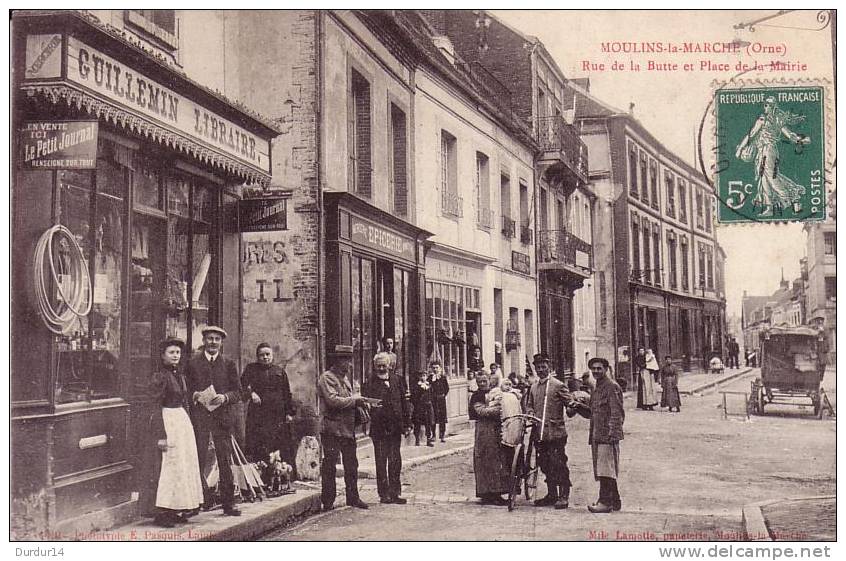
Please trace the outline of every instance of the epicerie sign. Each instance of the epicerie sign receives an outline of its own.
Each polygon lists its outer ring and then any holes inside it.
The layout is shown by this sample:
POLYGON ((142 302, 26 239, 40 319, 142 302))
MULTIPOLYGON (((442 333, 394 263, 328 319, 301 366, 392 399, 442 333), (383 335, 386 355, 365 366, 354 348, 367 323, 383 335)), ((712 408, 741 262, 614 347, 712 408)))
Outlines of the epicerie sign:
MULTIPOLYGON (((196 140, 212 149, 250 165, 266 173, 270 172, 269 142, 235 124, 126 65, 73 37, 68 37, 66 54, 67 80, 169 129, 196 140)), ((50 77, 57 71, 56 58, 61 51, 61 40, 59 35, 28 36, 25 72, 26 79, 42 79, 50 77)))
POLYGON ((21 131, 22 163, 24 168, 34 170, 83 169, 96 169, 98 126, 97 121, 34 121, 25 123, 21 131))

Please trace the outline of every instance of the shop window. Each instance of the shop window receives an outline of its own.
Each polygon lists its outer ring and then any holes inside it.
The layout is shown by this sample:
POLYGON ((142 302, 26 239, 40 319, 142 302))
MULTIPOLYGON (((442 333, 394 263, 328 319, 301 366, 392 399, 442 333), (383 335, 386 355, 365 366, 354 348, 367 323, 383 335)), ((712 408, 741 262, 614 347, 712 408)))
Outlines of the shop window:
POLYGON ((368 378, 371 372, 371 362, 376 350, 376 339, 374 301, 374 273, 375 261, 353 255, 350 262, 351 318, 352 343, 354 350, 354 367, 353 382, 358 388, 368 378))
POLYGON ((446 283, 426 282, 426 303, 427 319, 426 331, 427 357, 431 360, 436 359, 441 360, 448 376, 457 377, 465 375, 468 365, 468 353, 470 349, 480 345, 480 314, 478 308, 479 290, 446 283))
POLYGON ((350 191, 364 197, 370 197, 372 181, 371 104, 371 91, 370 84, 356 69, 350 69, 350 90, 348 100, 348 139, 349 161, 348 176, 350 191))
MULTIPOLYGON (((121 360, 122 339, 124 230, 126 210, 125 196, 128 180, 128 168, 115 160, 122 160, 115 146, 101 140, 96 172, 58 171, 58 222, 68 227, 80 245, 91 280, 93 292, 92 304, 88 314, 77 318, 65 334, 54 338, 56 381, 55 395, 57 404, 111 397, 118 393, 118 366, 121 360)), ((68 248, 60 246, 54 253, 54 260, 60 267, 68 261, 68 248)), ((55 287, 53 306, 59 307, 62 297, 59 287, 55 287)), ((64 283, 67 279, 59 272, 59 282, 64 283)))

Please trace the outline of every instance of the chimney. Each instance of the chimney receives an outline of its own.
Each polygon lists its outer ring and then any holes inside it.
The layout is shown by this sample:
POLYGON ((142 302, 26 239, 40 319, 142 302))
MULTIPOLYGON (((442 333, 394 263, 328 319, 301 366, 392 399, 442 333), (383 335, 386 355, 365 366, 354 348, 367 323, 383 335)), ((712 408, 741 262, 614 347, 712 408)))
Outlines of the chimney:
POLYGON ((629 105, 629 114, 633 116, 634 116, 635 103, 634 102, 630 102, 629 105))

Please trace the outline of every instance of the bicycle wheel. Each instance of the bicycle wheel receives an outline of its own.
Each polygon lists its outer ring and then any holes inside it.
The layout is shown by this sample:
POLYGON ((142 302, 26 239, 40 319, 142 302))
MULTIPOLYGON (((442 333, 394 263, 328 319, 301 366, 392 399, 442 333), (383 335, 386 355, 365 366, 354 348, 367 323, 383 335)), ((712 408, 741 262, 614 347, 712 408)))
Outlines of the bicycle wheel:
POLYGON ((527 446, 525 456, 523 469, 525 481, 524 487, 526 499, 530 501, 534 500, 537 488, 538 472, 536 453, 534 442, 530 440, 527 446))
POLYGON ((508 496, 508 510, 511 511, 514 509, 516 497, 520 494, 521 481, 523 474, 523 445, 519 444, 514 450, 510 474, 511 477, 508 496))

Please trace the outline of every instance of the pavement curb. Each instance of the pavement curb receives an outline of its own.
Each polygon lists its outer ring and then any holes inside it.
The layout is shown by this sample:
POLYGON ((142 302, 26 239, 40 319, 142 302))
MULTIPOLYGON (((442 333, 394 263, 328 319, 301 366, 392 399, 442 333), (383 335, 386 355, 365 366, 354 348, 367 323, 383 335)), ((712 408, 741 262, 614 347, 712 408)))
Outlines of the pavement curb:
POLYGON ((737 372, 727 375, 725 375, 715 380, 710 381, 690 389, 678 391, 682 395, 693 395, 718 386, 721 384, 731 381, 744 375, 752 371, 752 367, 745 367, 737 372))
MULTIPOLYGON (((431 454, 406 459, 403 459, 403 471, 408 468, 412 467, 448 456, 474 448, 474 443, 471 443, 446 450, 442 450, 431 454)), ((374 479, 376 478, 375 472, 368 469, 359 469, 359 477, 374 479)))
POLYGON ((206 536, 196 541, 250 541, 279 527, 287 525, 294 519, 321 511, 321 500, 319 491, 310 491, 300 490, 304 495, 292 502, 258 516, 249 518, 229 527, 220 530, 211 535, 206 536))
POLYGON ((742 508, 742 526, 744 534, 747 538, 747 541, 774 541, 767 526, 763 511, 764 507, 779 503, 812 500, 836 499, 836 495, 821 495, 819 496, 810 496, 787 498, 776 499, 758 502, 746 505, 742 508))

